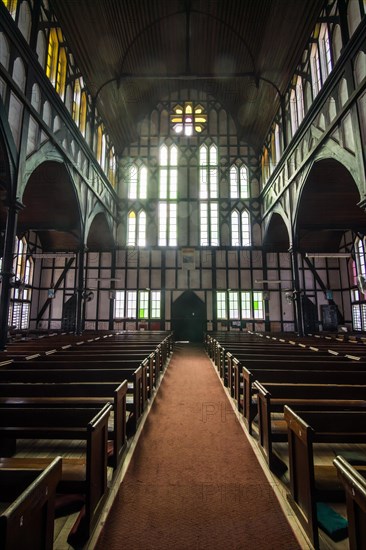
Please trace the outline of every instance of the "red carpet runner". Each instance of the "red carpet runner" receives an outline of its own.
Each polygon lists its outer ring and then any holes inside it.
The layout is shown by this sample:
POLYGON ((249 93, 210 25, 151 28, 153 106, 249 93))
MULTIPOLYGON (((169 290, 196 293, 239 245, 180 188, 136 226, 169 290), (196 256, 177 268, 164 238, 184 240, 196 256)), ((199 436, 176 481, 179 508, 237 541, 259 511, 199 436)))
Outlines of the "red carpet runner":
POLYGON ((97 545, 97 550, 153 550, 253 549, 294 550, 300 548, 274 494, 233 411, 209 360, 200 346, 181 344, 174 353, 148 417, 129 467, 97 545))

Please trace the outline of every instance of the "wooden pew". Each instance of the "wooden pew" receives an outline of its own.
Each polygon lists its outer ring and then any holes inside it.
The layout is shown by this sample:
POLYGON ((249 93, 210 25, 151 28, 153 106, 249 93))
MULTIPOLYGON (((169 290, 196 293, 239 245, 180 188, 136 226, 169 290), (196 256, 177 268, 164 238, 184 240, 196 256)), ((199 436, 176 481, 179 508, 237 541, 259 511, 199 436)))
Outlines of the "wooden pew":
POLYGON ((108 463, 115 469, 119 466, 126 444, 126 406, 127 380, 120 384, 103 382, 93 383, 82 382, 78 383, 5 383, 0 386, 0 408, 12 406, 47 407, 60 407, 64 408, 83 407, 93 407, 102 406, 108 402, 112 402, 113 420, 113 429, 109 434, 112 445, 108 447, 108 463))
POLYGON ((365 361, 366 352, 366 348, 352 344, 331 346, 335 349, 330 349, 328 344, 321 346, 316 342, 310 342, 306 345, 299 342, 292 341, 283 343, 278 340, 274 341, 270 340, 257 338, 257 341, 247 341, 243 342, 227 341, 216 341, 209 346, 209 354, 219 371, 222 378, 224 378, 224 371, 226 364, 226 357, 228 354, 239 359, 248 358, 255 355, 268 355, 272 356, 281 355, 292 355, 296 356, 302 353, 310 357, 316 355, 323 358, 334 356, 340 359, 351 357, 365 361), (315 344, 312 347, 311 343, 315 344))
POLYGON ((142 363, 147 366, 146 377, 146 390, 148 397, 152 396, 154 388, 156 388, 160 374, 160 366, 161 364, 160 351, 149 353, 129 353, 131 352, 116 353, 108 351, 101 351, 93 352, 90 350, 79 349, 70 351, 62 352, 53 350, 45 355, 41 356, 30 357, 25 360, 14 359, 13 363, 15 368, 30 368, 30 364, 40 368, 89 368, 87 363, 93 363, 93 368, 115 368, 128 368, 135 365, 137 366, 142 363))
POLYGON ((8 370, 13 369, 28 369, 33 368, 39 370, 68 369, 99 369, 103 370, 108 369, 116 369, 121 370, 136 369, 142 364, 144 369, 143 376, 143 391, 146 397, 151 396, 156 385, 160 372, 157 376, 154 364, 154 356, 140 356, 136 359, 122 358, 111 358, 108 354, 98 355, 92 355, 88 356, 81 354, 76 356, 52 357, 52 359, 44 358, 40 360, 36 357, 31 360, 14 360, 13 363, 6 365, 3 368, 8 370))
POLYGON ((115 368, 111 369, 107 368, 54 368, 50 370, 43 368, 31 368, 30 363, 27 368, 11 368, 12 363, 6 365, 7 368, 0 368, 0 383, 8 382, 27 383, 67 383, 72 382, 76 383, 89 382, 110 382, 121 383, 127 380, 128 386, 126 401, 126 406, 131 415, 127 423, 128 433, 133 433, 136 429, 147 402, 146 381, 147 364, 143 362, 138 368, 121 369, 115 368))
POLYGON ((331 463, 327 465, 314 465, 314 443, 364 443, 366 436, 366 411, 339 411, 335 410, 323 411, 296 411, 285 405, 284 414, 288 427, 290 486, 290 492, 288 499, 294 511, 315 549, 319 549, 319 537, 316 506, 316 502, 332 502, 345 500, 343 486, 337 475, 336 467, 331 463))
MULTIPOLYGON (((96 409, 88 408, 32 408, 28 407, 10 408, 0 408, 0 442, 1 456, 5 457, 16 451, 16 439, 37 439, 82 440, 86 441, 86 455, 84 461, 69 459, 64 459, 62 463, 62 477, 57 491, 71 493, 85 493, 85 504, 81 514, 78 519, 73 538, 78 541, 88 539, 95 524, 107 494, 107 454, 108 420, 112 406, 108 403, 101 408, 96 409)), ((30 459, 32 469, 37 464, 47 463, 47 459, 30 459)), ((19 459, 21 465, 24 469, 29 459, 19 459)), ((0 466, 12 464, 5 458, 0 462, 0 466)))
POLYGON ((18 550, 26 546, 27 550, 52 550, 54 533, 54 518, 56 487, 61 479, 61 458, 56 458, 42 470, 21 470, 17 468, 13 469, 0 467, 0 505, 1 509, 0 518, 0 549, 5 550, 18 550))
POLYGON ((366 384, 366 368, 363 370, 351 370, 352 366, 345 365, 344 370, 340 370, 338 365, 332 368, 333 364, 326 364, 322 370, 286 369, 260 369, 250 370, 245 367, 242 368, 242 377, 243 383, 242 394, 240 391, 240 383, 235 384, 235 393, 234 398, 237 402, 238 409, 243 412, 244 420, 251 435, 252 431, 252 423, 258 412, 257 401, 253 399, 257 392, 254 382, 257 381, 263 384, 270 383, 299 383, 308 384, 312 383, 317 384, 366 384))
POLYGON ((273 452, 273 443, 287 441, 287 426, 285 420, 280 419, 273 421, 272 414, 276 412, 283 412, 285 405, 305 410, 310 408, 319 410, 323 408, 342 409, 358 408, 366 410, 366 385, 296 384, 282 383, 278 384, 270 383, 263 385, 257 381, 253 384, 258 389, 258 417, 259 439, 260 448, 271 470, 275 469, 278 465, 278 461, 273 452))
POLYGON ((243 375, 243 370, 244 366, 249 371, 254 373, 258 370, 301 370, 316 371, 329 370, 340 371, 347 370, 350 372, 357 372, 366 371, 366 363, 361 363, 357 361, 347 360, 340 361, 337 359, 326 361, 315 357, 314 359, 308 358, 295 360, 286 358, 267 360, 247 359, 243 362, 233 358, 233 387, 232 391, 234 399, 240 404, 240 387, 244 384, 243 375))
POLYGON ((366 478, 360 473, 346 460, 341 456, 337 456, 333 462, 337 470, 338 476, 342 483, 345 491, 346 499, 346 504, 348 524, 348 532, 349 546, 350 550, 358 550, 366 547, 366 478))
POLYGON ((277 368, 285 368, 288 364, 291 369, 300 369, 301 367, 296 365, 304 364, 304 370, 315 369, 320 370, 322 362, 327 369, 329 364, 333 369, 333 365, 344 369, 349 368, 355 370, 366 370, 366 361, 354 361, 345 357, 334 357, 331 355, 326 355, 303 351, 297 355, 289 354, 272 356, 259 354, 235 357, 228 353, 226 357, 225 368, 223 379, 229 389, 231 396, 237 399, 239 389, 242 382, 241 376, 242 372, 242 367, 244 366, 251 370, 277 368), (315 363, 315 367, 308 366, 309 362, 315 363))

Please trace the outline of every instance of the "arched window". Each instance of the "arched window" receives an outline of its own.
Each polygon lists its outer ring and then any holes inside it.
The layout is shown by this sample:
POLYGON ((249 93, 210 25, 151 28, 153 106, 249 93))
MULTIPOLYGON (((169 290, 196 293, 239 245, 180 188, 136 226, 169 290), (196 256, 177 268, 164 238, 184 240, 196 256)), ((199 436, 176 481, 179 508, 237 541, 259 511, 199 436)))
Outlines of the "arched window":
POLYGON ((321 68, 322 78, 323 85, 326 79, 332 71, 332 55, 329 34, 328 27, 326 23, 322 23, 319 34, 319 48, 321 68))
POLYGON ((200 242, 201 246, 219 246, 219 217, 218 202, 214 199, 218 199, 218 151, 217 147, 214 143, 209 147, 203 144, 200 148, 199 153, 199 187, 200 207, 200 242))
POLYGON ((83 91, 81 95, 80 114, 79 127, 82 134, 85 138, 86 132, 87 110, 87 96, 85 91, 83 91))
POLYGON ((232 199, 239 198, 248 198, 249 196, 248 174, 248 170, 246 165, 241 165, 240 168, 234 165, 230 169, 230 196, 232 199))
POLYGON ((251 246, 251 236, 250 217, 249 212, 245 209, 240 216, 238 211, 234 210, 231 214, 231 242, 232 246, 251 246))
POLYGON ((46 68, 46 74, 54 86, 56 83, 57 69, 58 59, 58 55, 59 43, 56 29, 51 27, 49 34, 48 46, 46 68))
POLYGON ((160 199, 177 199, 178 189, 178 149, 174 144, 169 147, 163 144, 160 148, 160 166, 159 189, 159 195, 160 199))
POLYGON ((230 196, 232 199, 239 198, 239 193, 238 170, 237 166, 233 165, 230 169, 230 196))
POLYGON ((128 198, 132 200, 141 199, 147 199, 147 168, 143 165, 139 167, 135 164, 133 164, 129 167, 128 182, 128 198))
POLYGON ((17 0, 3 0, 3 2, 11 15, 14 20, 16 16, 17 6, 18 3, 17 0))
POLYGON ((159 219, 158 242, 160 246, 177 246, 177 205, 176 200, 178 196, 178 148, 174 145, 168 146, 164 144, 160 148, 160 160, 159 181, 159 198, 160 200, 158 209, 159 215, 159 219))
POLYGON ((103 142, 103 134, 104 136, 103 129, 103 125, 101 124, 100 123, 97 129, 97 134, 96 153, 96 158, 100 165, 102 164, 102 160, 103 142))
POLYGON ((361 17, 360 6, 359 0, 349 0, 348 4, 347 13, 349 33, 350 37, 352 36, 361 21, 361 17))
POLYGON ((240 235, 240 222, 239 215, 238 211, 234 210, 231 214, 231 242, 232 246, 240 246, 241 242, 240 235))
POLYGON ((311 74, 313 94, 313 100, 317 96, 321 88, 322 84, 321 76, 320 61, 319 55, 318 44, 314 43, 312 46, 310 60, 311 74))
POLYGON ((250 194, 249 189, 249 185, 248 170, 247 166, 243 164, 243 165, 240 166, 239 174, 240 184, 240 197, 243 198, 249 198, 250 194))
POLYGON ((292 135, 293 137, 298 128, 299 124, 298 118, 298 114, 296 100, 296 93, 295 89, 292 89, 290 95, 290 111, 291 123, 292 135))
POLYGON ((135 246, 136 244, 136 236, 137 220, 136 215, 134 211, 130 211, 128 215, 127 230, 127 246, 135 246))
POLYGON ((280 128, 278 124, 275 124, 274 134, 275 138, 275 155, 276 163, 277 165, 281 157, 281 133, 280 128))
POLYGON ((20 31, 24 37, 27 42, 29 43, 31 28, 31 14, 28 2, 22 1, 20 5, 18 21, 18 27, 20 31))
POLYGON ((136 215, 135 211, 130 211, 128 215, 127 236, 127 246, 136 246, 142 247, 146 246, 146 213, 142 210, 136 215))
POLYGON ((72 115, 73 119, 78 126, 79 124, 80 118, 81 96, 81 91, 80 80, 76 78, 74 85, 74 89, 72 107, 72 115))
POLYGON ((26 79, 26 73, 23 61, 20 57, 17 57, 14 63, 13 70, 13 75, 12 75, 14 80, 22 91, 24 92, 25 91, 26 79))
POLYGON ((137 242, 138 246, 142 247, 146 245, 146 214, 144 211, 140 211, 138 215, 137 237, 137 242))
POLYGON ((292 137, 296 132, 304 117, 305 112, 304 101, 303 83, 300 75, 297 76, 290 93, 290 113, 292 137))
POLYGON ((304 100, 303 85, 301 76, 298 76, 296 82, 296 104, 297 112, 298 124, 300 124, 304 118, 305 111, 304 108, 304 100))
POLYGON ((116 186, 116 156, 115 158, 114 148, 112 147, 109 152, 108 173, 108 178, 113 188, 116 186))
POLYGON ((67 66, 67 60, 65 48, 61 47, 59 51, 59 57, 57 67, 56 87, 56 91, 62 99, 64 99, 65 93, 66 80, 67 66))
POLYGON ((101 153, 100 164, 103 170, 105 170, 106 166, 106 162, 107 144, 107 140, 105 132, 103 130, 102 137, 102 144, 101 153))
POLYGON ((319 28, 317 26, 314 37, 318 40, 312 45, 310 59, 310 63, 313 93, 313 98, 315 98, 332 70, 333 65, 331 48, 328 27, 326 23, 322 23, 319 28))
POLYGON ((250 216, 248 210, 244 210, 241 215, 241 226, 242 242, 242 246, 250 246, 251 244, 251 235, 250 220, 250 216))
POLYGON ((209 147, 203 144, 200 148, 200 199, 214 199, 218 198, 218 168, 217 164, 218 160, 218 151, 216 145, 213 144, 209 147))
POLYGON ((261 163, 262 171, 262 180, 264 186, 267 182, 269 178, 270 174, 269 157, 268 150, 265 146, 262 155, 261 163))

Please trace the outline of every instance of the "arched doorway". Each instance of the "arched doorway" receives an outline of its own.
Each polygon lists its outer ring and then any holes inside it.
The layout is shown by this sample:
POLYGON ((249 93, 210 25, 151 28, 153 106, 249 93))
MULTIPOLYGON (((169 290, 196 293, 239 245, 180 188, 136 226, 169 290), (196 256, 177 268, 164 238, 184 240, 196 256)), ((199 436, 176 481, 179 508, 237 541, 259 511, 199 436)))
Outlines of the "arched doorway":
POLYGON ((176 341, 202 342, 207 320, 206 313, 206 304, 192 291, 186 291, 172 303, 172 320, 171 322, 174 335, 176 341))

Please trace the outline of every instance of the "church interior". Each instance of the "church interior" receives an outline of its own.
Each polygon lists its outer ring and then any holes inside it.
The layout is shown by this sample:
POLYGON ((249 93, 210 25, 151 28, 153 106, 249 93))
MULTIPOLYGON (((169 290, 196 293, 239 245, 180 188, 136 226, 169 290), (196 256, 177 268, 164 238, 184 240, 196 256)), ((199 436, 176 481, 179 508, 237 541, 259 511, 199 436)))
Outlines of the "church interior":
MULTIPOLYGON (((151 438, 174 403, 192 403, 167 429, 167 440, 200 418, 194 438, 200 453, 208 431, 223 440, 240 425, 250 463, 257 459, 261 466, 249 485, 264 476, 275 489, 276 505, 273 548, 366 549, 366 444, 363 415, 366 404, 366 91, 366 0, 1 0, 0 5, 0 483, 10 492, 5 507, 0 500, 0 546, 7 550, 122 548, 121 538, 110 542, 105 532, 116 533, 118 521, 112 502, 125 501, 123 512, 133 525, 161 501, 174 508, 172 493, 161 495, 151 477, 147 497, 133 475, 151 438), (30 519, 29 545, 22 546, 22 530, 12 536, 15 496, 32 482, 40 488, 47 474, 53 495, 30 519), (84 441, 64 457, 57 444, 51 453, 31 447, 48 430, 53 442, 62 425, 68 443, 84 441), (317 482, 310 438, 316 463, 338 480, 337 495, 317 482), (84 496, 68 467, 85 469, 84 496), (100 441, 76 421, 100 426, 100 441), (190 378, 178 369, 200 365, 190 378), (69 511, 54 521, 54 509, 69 511), (117 488, 126 475, 124 494, 117 488), (342 523, 334 535, 334 523, 342 523)), ((250 531, 240 531, 226 547, 228 525, 241 523, 242 495, 222 492, 222 487, 242 487, 240 479, 223 481, 219 498, 207 484, 208 471, 197 469, 207 508, 190 503, 205 519, 193 531, 191 519, 173 535, 165 532, 176 520, 148 519, 137 540, 123 532, 126 549, 254 548, 266 544, 250 531), (230 501, 224 527, 216 518, 223 501, 230 501)), ((274 497, 262 489, 261 494, 265 525, 274 497)), ((223 476, 218 442, 211 475, 223 476)), ((165 484, 175 470, 173 465, 160 483, 165 484)), ((22 507, 21 523, 32 505, 22 507)), ((194 460, 186 448, 180 458, 194 460)), ((191 503, 191 491, 180 495, 191 503)))

